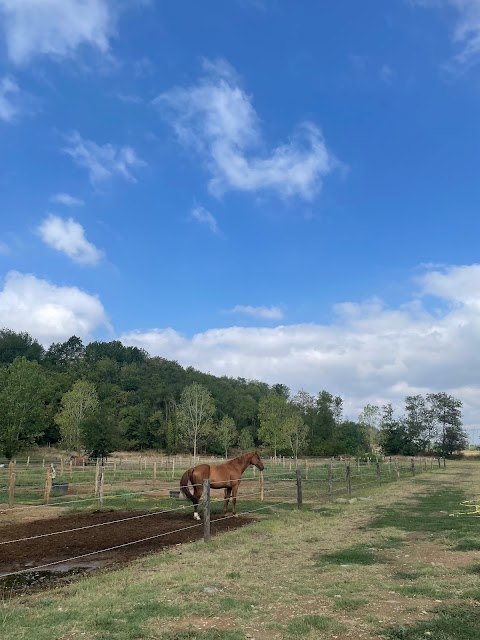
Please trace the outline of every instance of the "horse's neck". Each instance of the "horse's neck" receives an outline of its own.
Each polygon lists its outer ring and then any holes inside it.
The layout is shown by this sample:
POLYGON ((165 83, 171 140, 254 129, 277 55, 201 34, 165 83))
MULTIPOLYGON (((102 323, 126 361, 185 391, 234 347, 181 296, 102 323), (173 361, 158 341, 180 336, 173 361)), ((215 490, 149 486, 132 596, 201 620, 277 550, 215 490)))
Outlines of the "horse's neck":
POLYGON ((240 469, 241 474, 243 474, 246 469, 249 465, 250 464, 250 460, 248 456, 246 455, 242 455, 237 458, 237 463, 240 469))

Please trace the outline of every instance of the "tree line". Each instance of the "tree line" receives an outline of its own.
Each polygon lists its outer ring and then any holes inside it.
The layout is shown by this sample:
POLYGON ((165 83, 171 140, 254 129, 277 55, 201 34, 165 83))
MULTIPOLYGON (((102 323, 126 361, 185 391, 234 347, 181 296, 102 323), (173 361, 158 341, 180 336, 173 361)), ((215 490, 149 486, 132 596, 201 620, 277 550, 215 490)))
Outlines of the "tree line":
POLYGON ((26 332, 16 332, 6 328, 0 330, 0 452, 8 458, 14 457, 25 447, 33 445, 58 445, 73 453, 86 453, 94 457, 102 457, 116 450, 162 450, 170 454, 186 451, 227 455, 234 447, 244 451, 259 446, 275 455, 312 456, 359 455, 380 449, 388 455, 400 454, 409 455, 433 451, 447 456, 466 446, 466 435, 462 428, 461 402, 445 393, 406 397, 405 416, 395 417, 392 405, 380 407, 367 405, 355 421, 343 417, 343 399, 322 389, 315 397, 303 390, 292 396, 285 384, 269 385, 261 381, 210 375, 160 357, 151 357, 141 348, 124 346, 120 341, 82 343, 76 335, 62 343, 54 343, 47 349, 26 332))

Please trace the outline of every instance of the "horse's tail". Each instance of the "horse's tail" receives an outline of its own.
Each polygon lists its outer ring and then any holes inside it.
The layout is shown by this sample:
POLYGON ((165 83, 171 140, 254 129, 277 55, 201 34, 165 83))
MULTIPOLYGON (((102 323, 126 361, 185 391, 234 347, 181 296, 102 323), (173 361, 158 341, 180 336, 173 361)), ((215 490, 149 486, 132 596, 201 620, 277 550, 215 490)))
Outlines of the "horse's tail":
POLYGON ((192 477, 193 473, 193 468, 189 468, 182 476, 180 482, 180 489, 184 495, 187 499, 193 502, 194 497, 190 490, 188 486, 188 481, 193 485, 192 477))

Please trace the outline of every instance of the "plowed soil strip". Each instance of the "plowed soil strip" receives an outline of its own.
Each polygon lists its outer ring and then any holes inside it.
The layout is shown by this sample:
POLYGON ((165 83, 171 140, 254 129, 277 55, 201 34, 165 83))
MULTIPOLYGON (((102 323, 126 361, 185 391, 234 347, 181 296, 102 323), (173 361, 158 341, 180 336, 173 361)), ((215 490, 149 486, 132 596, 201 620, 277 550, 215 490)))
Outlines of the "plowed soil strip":
MULTIPOLYGON (((148 541, 90 556, 87 560, 99 561, 104 565, 129 561, 136 557, 174 545, 198 540, 203 537, 203 523, 196 527, 173 533, 168 533, 195 524, 191 513, 165 513, 69 533, 0 545, 0 575, 15 571, 34 568, 38 566, 109 548, 160 534, 167 534, 148 541)), ((118 520, 147 513, 143 511, 116 511, 114 512, 98 512, 69 515, 46 520, 0 526, 0 542, 73 529, 89 525, 118 520)), ((212 535, 238 528, 252 522, 252 517, 245 515, 235 518, 221 519, 224 514, 212 514, 211 518, 212 535)))

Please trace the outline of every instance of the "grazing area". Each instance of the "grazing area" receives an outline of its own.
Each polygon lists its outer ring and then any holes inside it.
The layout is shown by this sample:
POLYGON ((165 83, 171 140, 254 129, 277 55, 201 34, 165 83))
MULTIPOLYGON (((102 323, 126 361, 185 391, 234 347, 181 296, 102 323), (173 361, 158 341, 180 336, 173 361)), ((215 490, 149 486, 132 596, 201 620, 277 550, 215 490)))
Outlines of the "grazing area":
POLYGON ((256 515, 257 523, 214 537, 208 545, 201 541, 171 547, 115 569, 97 572, 67 586, 18 596, 4 588, 1 621, 2 636, 12 640, 28 637, 49 640, 99 639, 130 640, 137 638, 165 640, 222 640, 310 638, 418 640, 428 638, 447 640, 474 640, 480 624, 480 521, 474 514, 474 508, 461 503, 471 500, 478 502, 480 467, 476 462, 451 462, 440 472, 420 475, 404 481, 371 488, 367 496, 353 503, 312 504, 300 512, 277 505, 256 515))

